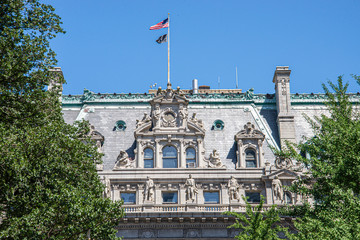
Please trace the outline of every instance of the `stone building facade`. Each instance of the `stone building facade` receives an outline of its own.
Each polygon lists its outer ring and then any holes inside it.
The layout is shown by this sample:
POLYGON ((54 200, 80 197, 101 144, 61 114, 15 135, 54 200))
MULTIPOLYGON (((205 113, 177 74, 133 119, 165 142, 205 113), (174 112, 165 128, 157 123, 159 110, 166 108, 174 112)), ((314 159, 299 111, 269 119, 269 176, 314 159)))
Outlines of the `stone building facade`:
MULTIPOLYGON (((245 212, 245 206, 242 196, 248 197, 250 203, 256 205, 260 200, 260 194, 265 197, 265 209, 274 204, 298 204, 310 200, 290 192, 285 188, 307 171, 301 165, 288 159, 275 158, 274 149, 280 149, 285 141, 298 142, 304 136, 312 136, 312 130, 302 115, 314 116, 327 113, 324 103, 326 99, 325 94, 290 94, 290 71, 288 67, 276 67, 273 79, 275 94, 254 94, 253 88, 243 93, 239 90, 217 91, 203 91, 174 89, 169 84, 165 90, 151 91, 147 94, 102 94, 84 90, 83 95, 62 95, 64 119, 69 123, 83 119, 88 120, 92 126, 91 133, 100 152, 104 153, 103 164, 97 166, 98 173, 106 185, 104 195, 116 201, 123 199, 126 216, 117 228, 118 234, 126 239, 226 239, 233 238, 237 230, 227 228, 235 219, 220 213, 227 211, 245 212)), ((356 94, 350 94, 350 101, 358 102, 360 97, 356 94)))

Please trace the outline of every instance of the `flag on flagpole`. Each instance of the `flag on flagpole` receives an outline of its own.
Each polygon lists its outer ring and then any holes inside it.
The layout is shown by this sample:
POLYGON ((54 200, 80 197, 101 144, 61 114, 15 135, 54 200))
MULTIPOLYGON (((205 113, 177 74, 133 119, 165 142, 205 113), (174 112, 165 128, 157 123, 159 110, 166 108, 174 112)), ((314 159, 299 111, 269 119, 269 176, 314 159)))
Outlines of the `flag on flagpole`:
POLYGON ((165 34, 161 36, 155 41, 159 44, 160 44, 164 42, 167 42, 167 34, 165 34))
POLYGON ((150 30, 156 30, 164 28, 168 28, 169 26, 168 18, 150 27, 150 30))

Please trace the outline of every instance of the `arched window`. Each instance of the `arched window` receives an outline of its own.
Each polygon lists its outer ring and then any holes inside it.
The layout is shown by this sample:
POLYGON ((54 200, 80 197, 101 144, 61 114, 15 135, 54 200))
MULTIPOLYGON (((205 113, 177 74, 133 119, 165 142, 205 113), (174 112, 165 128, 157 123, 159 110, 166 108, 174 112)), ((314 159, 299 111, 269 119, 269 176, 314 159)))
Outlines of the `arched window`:
POLYGON ((246 167, 249 168, 256 168, 257 166, 256 159, 256 155, 254 150, 250 149, 249 149, 245 151, 245 157, 246 167))
POLYGON ((144 151, 144 168, 153 168, 154 166, 154 156, 153 152, 154 153, 152 149, 150 148, 146 148, 144 151))
POLYGON ((175 147, 171 146, 165 146, 163 149, 163 168, 177 168, 178 166, 177 155, 177 151, 175 147))
POLYGON ((196 166, 196 152, 194 148, 189 147, 189 148, 186 149, 186 167, 189 168, 195 168, 196 166))

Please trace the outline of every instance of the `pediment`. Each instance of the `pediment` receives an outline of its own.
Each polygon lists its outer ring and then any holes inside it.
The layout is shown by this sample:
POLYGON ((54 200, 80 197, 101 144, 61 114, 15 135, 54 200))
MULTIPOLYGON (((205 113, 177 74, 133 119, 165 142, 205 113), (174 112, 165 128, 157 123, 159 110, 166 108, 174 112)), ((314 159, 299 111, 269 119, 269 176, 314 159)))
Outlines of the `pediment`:
POLYGON ((294 180, 300 175, 296 172, 288 169, 280 169, 282 170, 278 170, 262 178, 271 180, 275 178, 277 176, 279 179, 294 180))
POLYGON ((205 129, 198 124, 194 122, 188 121, 187 126, 190 132, 197 133, 197 134, 201 133, 201 135, 205 135, 205 129))
POLYGON ((254 124, 253 124, 249 122, 248 123, 244 125, 244 129, 238 132, 235 136, 235 141, 237 141, 243 139, 259 139, 264 140, 265 136, 262 132, 256 129, 255 128, 254 124))

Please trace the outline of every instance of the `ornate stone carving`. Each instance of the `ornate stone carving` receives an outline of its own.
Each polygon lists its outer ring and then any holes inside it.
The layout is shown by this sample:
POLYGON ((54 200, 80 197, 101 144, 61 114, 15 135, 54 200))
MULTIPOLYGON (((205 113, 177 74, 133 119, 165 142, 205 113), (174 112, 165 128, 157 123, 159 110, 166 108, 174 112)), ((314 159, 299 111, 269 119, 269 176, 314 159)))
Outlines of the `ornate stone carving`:
POLYGON ((158 103, 157 105, 156 103, 155 108, 152 113, 153 122, 153 126, 156 127, 160 127, 160 123, 161 115, 160 105, 158 103))
POLYGON ((136 128, 138 128, 147 123, 151 122, 151 117, 146 113, 144 113, 144 115, 142 119, 143 120, 136 120, 136 128))
POLYGON ((208 167, 211 168, 226 168, 226 166, 222 163, 219 155, 215 149, 214 149, 212 153, 210 153, 209 160, 207 161, 208 163, 208 167))
POLYGON ((279 176, 275 176, 275 178, 272 182, 273 192, 274 201, 281 202, 282 204, 283 200, 283 187, 281 181, 278 177, 279 176))
POLYGON ((170 108, 166 108, 163 112, 162 116, 161 117, 161 126, 164 127, 176 127, 176 122, 177 114, 170 108))
POLYGON ((228 185, 230 200, 238 200, 238 201, 240 200, 240 196, 239 192, 240 186, 238 182, 237 181, 234 176, 231 176, 230 180, 228 181, 228 185))
POLYGON ((191 116, 190 121, 194 123, 196 125, 203 129, 203 124, 202 120, 197 119, 196 117, 196 113, 193 113, 192 118, 191 116))
POLYGON ((188 117, 188 113, 187 108, 184 108, 183 104, 180 104, 179 106, 179 110, 178 110, 180 121, 180 125, 181 127, 185 127, 187 122, 188 117))
POLYGON ((153 202, 154 200, 154 183, 152 179, 151 179, 148 175, 147 180, 145 183, 144 196, 144 201, 147 202, 153 202))
POLYGON ((291 169, 293 168, 293 164, 291 160, 291 159, 283 157, 278 157, 280 156, 276 157, 275 162, 275 167, 278 169, 291 169))
POLYGON ((110 198, 111 196, 111 186, 110 179, 106 176, 104 176, 100 179, 101 181, 105 186, 103 194, 104 199, 105 198, 110 198))
POLYGON ((196 200, 196 196, 198 193, 198 188, 196 186, 194 178, 193 180, 191 173, 185 183, 186 191, 186 200, 194 202, 196 200))
POLYGON ((249 138, 254 139, 261 139, 263 140, 265 136, 261 131, 255 129, 255 125, 249 122, 248 123, 244 125, 244 130, 242 130, 235 136, 240 139, 240 138, 244 139, 249 138))
POLYGON ((125 168, 133 168, 134 166, 134 161, 129 158, 128 154, 124 151, 121 150, 118 156, 114 166, 113 170, 117 170, 125 168))
POLYGON ((254 97, 254 90, 255 89, 251 88, 250 89, 246 91, 245 95, 245 99, 250 100, 252 100, 254 97))

